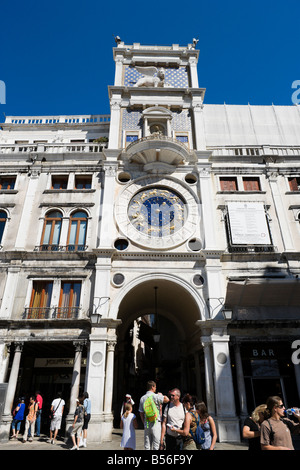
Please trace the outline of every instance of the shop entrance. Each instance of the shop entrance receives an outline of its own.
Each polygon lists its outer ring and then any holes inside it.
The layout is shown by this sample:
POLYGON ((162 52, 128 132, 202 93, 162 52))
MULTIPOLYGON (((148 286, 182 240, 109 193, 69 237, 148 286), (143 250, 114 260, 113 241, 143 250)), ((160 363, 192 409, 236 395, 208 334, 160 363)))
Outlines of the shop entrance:
MULTIPOLYGON (((15 401, 21 397, 25 397, 25 403, 27 403, 30 396, 39 391, 43 398, 43 408, 41 418, 41 434, 49 434, 50 419, 49 417, 52 400, 57 397, 57 393, 61 392, 66 404, 64 412, 64 418, 68 415, 69 403, 73 371, 74 351, 74 347, 72 342, 53 342, 45 343, 31 342, 24 343, 15 397, 15 401)), ((84 390, 85 376, 86 357, 84 357, 82 363, 80 385, 81 392, 84 390)), ((60 435, 64 436, 65 423, 63 419, 60 435)))
POLYGON ((194 362, 195 348, 200 345, 200 330, 194 325, 200 317, 199 309, 195 301, 185 289, 177 284, 164 280, 152 280, 143 283, 133 289, 125 296, 120 304, 118 317, 122 320, 122 324, 118 327, 117 333, 118 339, 115 356, 114 397, 113 401, 115 426, 119 425, 122 402, 126 393, 130 394, 135 402, 134 412, 138 415, 138 406, 140 398, 146 391, 146 384, 148 380, 155 380, 157 384, 157 391, 167 394, 170 389, 177 387, 184 393, 198 394, 197 381, 194 362))
POLYGON ((243 363, 244 378, 246 387, 247 408, 249 413, 256 407, 264 403, 269 396, 279 396, 282 400, 286 407, 292 407, 298 400, 297 388, 294 369, 290 356, 290 344, 283 342, 270 342, 250 343, 241 346, 241 352, 243 363))

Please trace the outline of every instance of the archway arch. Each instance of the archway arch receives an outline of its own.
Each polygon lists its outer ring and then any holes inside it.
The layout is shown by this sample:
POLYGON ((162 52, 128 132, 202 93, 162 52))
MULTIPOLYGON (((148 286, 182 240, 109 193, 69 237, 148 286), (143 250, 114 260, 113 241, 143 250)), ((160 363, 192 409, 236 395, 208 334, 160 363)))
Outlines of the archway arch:
POLYGON ((200 330, 195 326, 196 321, 205 318, 204 303, 197 291, 187 282, 174 275, 168 275, 162 273, 144 275, 130 282, 122 290, 112 306, 109 316, 123 320, 117 331, 117 342, 116 353, 114 398, 115 418, 119 420, 120 406, 126 393, 130 393, 135 399, 137 413, 139 398, 145 391, 146 380, 156 380, 160 392, 167 393, 171 388, 178 387, 184 392, 197 393, 197 384, 193 357, 194 353, 200 349, 200 330), (157 333, 159 338, 157 342, 157 333))

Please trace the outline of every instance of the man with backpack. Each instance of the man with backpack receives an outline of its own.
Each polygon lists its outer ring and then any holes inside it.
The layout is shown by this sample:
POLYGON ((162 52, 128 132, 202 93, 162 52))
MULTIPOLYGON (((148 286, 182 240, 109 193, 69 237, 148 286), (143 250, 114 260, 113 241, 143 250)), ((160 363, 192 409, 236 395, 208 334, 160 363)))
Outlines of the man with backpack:
POLYGON ((169 403, 169 398, 160 393, 156 393, 156 383, 153 381, 147 381, 147 390, 146 394, 141 397, 139 405, 139 411, 141 419, 144 425, 144 446, 145 450, 159 450, 160 444, 161 430, 160 407, 163 403, 169 403))
POLYGON ((175 431, 170 428, 181 429, 185 419, 185 410, 180 400, 181 393, 179 389, 176 388, 170 391, 170 402, 165 408, 163 418, 162 428, 160 449, 163 449, 163 442, 165 436, 166 450, 169 451, 182 450, 183 445, 183 441, 182 436, 175 431))

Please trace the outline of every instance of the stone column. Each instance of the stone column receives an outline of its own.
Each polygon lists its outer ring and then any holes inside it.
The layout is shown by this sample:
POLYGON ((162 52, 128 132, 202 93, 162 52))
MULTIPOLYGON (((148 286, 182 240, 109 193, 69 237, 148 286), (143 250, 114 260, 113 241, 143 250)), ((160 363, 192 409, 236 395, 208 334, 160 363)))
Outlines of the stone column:
POLYGON ((199 351, 196 351, 194 354, 195 367, 196 383, 196 387, 197 397, 199 401, 203 401, 202 389, 201 378, 201 370, 199 356, 199 351))
POLYGON ((30 228, 31 219, 32 219, 31 215, 35 207, 34 202, 38 185, 39 179, 39 169, 35 169, 34 165, 32 165, 29 175, 30 176, 27 190, 23 206, 23 208, 15 243, 15 249, 20 251, 25 250, 29 240, 32 240, 32 246, 36 243, 35 237, 28 237, 28 233, 30 228))
POLYGON ((236 342, 234 346, 235 359, 236 369, 237 383, 238 393, 240 405, 240 419, 243 423, 245 419, 248 415, 247 405, 246 392, 244 377, 242 362, 240 351, 240 345, 236 342))
POLYGON ((2 418, 2 422, 0 426, 0 440, 7 440, 9 437, 10 427, 12 419, 11 412, 15 395, 20 364, 23 347, 23 342, 15 342, 15 350, 13 362, 10 374, 6 396, 4 411, 2 418))
POLYGON ((212 189, 211 174, 211 167, 202 168, 203 164, 199 169, 199 179, 201 195, 202 202, 201 206, 202 212, 202 222, 204 233, 204 248, 208 250, 214 249, 218 246, 216 236, 217 232, 215 222, 215 218, 214 197, 212 189))
POLYGON ((82 350, 83 350, 84 342, 80 341, 74 341, 75 351, 75 355, 73 369, 72 381, 71 385, 70 402, 69 411, 68 415, 66 419, 68 434, 70 434, 72 425, 74 418, 74 414, 76 407, 76 399, 78 398, 79 392, 80 378, 81 372, 82 350))
POLYGON ((15 296, 18 284, 18 280, 20 271, 20 267, 16 265, 10 265, 7 270, 7 276, 0 311, 0 318, 11 318, 15 296))
POLYGON ((76 401, 78 397, 79 393, 81 370, 82 354, 84 343, 79 341, 79 342, 74 341, 76 342, 73 343, 75 347, 75 355, 73 369, 72 381, 71 386, 70 403, 69 414, 73 415, 75 411, 76 407, 76 401))
POLYGON ((121 115, 121 92, 115 92, 111 98, 110 102, 111 114, 110 122, 109 145, 108 149, 118 149, 120 145, 119 144, 120 125, 121 115))
POLYGON ((195 57, 190 57, 189 60, 190 69, 191 83, 191 87, 194 88, 199 88, 198 78, 197 67, 197 58, 195 57))
POLYGON ((203 104, 201 96, 198 95, 193 97, 192 107, 194 119, 194 127, 195 139, 196 149, 194 150, 201 151, 206 150, 206 138, 204 121, 203 110, 203 104))
POLYGON ((103 439, 102 427, 104 419, 103 414, 104 393, 105 377, 106 347, 106 326, 100 324, 91 328, 89 352, 88 363, 88 367, 86 373, 86 391, 88 392, 92 407, 91 420, 89 424, 89 441, 101 443, 103 439))
POLYGON ((107 356, 106 367, 105 380, 104 403, 104 420, 102 428, 102 441, 110 441, 112 433, 113 425, 113 417, 112 408, 114 371, 114 353, 116 342, 114 339, 108 339, 107 344, 107 356))
POLYGON ((104 413, 111 414, 112 410, 113 385, 114 371, 114 353, 116 341, 112 340, 108 340, 107 345, 107 352, 106 373, 105 386, 104 409, 104 413))
POLYGON ((11 344, 9 343, 1 342, 0 345, 0 383, 4 383, 6 380, 7 373, 10 355, 11 344))
POLYGON ((123 85, 122 81, 122 77, 124 58, 121 54, 117 54, 116 58, 115 59, 115 77, 114 86, 121 86, 123 85))
POLYGON ((214 394, 213 373, 213 367, 211 353, 211 340, 207 337, 202 337, 202 345, 204 349, 204 357, 205 375, 205 379, 206 399, 207 403, 206 403, 209 414, 215 416, 215 398, 214 394))
POLYGON ((287 211, 284 203, 283 202, 280 190, 278 186, 278 180, 279 174, 275 171, 273 172, 269 169, 268 177, 275 208, 282 238, 283 243, 285 251, 293 251, 295 250, 290 230, 291 225, 287 217, 287 211))
POLYGON ((9 379, 7 392, 5 406, 4 411, 4 415, 10 414, 13 404, 16 389, 19 370, 21 358, 23 347, 23 343, 19 342, 15 344, 15 350, 13 362, 11 370, 9 379))
MULTIPOLYGON (((101 219, 99 226, 100 231, 98 236, 99 238, 98 244, 98 248, 105 248, 111 249, 113 245, 113 241, 116 235, 116 231, 114 217, 114 206, 116 179, 117 169, 118 165, 117 160, 113 162, 104 164, 103 169, 105 173, 105 179, 103 192, 102 197, 102 203, 100 209, 101 213, 99 215, 101 219)), ((116 158, 117 153, 106 150, 106 156, 111 159, 116 158)))
POLYGON ((240 436, 239 423, 236 414, 234 392, 232 376, 231 365, 229 350, 229 335, 226 334, 226 327, 220 327, 213 328, 213 333, 211 336, 213 352, 214 367, 215 377, 214 375, 215 385, 216 417, 219 441, 227 441, 236 442, 240 441, 240 436))

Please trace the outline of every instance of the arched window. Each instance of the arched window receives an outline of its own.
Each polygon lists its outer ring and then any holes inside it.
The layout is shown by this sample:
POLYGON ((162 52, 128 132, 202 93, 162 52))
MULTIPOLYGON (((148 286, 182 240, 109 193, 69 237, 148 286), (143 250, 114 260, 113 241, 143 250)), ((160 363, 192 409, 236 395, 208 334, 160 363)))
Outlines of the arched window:
POLYGON ((52 211, 47 214, 45 218, 42 236, 41 243, 41 249, 46 251, 50 250, 57 250, 59 245, 61 229, 62 219, 62 214, 58 211, 52 211))
POLYGON ((87 214, 83 211, 76 211, 71 215, 70 220, 68 239, 68 244, 67 251, 81 250, 85 250, 86 233, 87 227, 87 214))
POLYGON ((2 243, 2 240, 5 227, 7 219, 7 213, 5 211, 1 210, 0 211, 0 243, 2 243))

